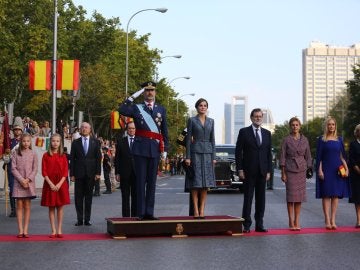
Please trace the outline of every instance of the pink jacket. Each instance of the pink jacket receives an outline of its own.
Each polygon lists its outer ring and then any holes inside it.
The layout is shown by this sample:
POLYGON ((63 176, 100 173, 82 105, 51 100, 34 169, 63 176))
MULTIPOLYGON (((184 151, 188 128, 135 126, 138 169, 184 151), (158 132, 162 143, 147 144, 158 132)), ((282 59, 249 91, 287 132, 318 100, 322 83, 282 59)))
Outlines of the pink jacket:
POLYGON ((11 162, 11 170, 13 175, 15 179, 14 184, 14 188, 12 196, 16 198, 32 197, 36 197, 35 180, 38 168, 38 159, 36 153, 29 149, 25 149, 27 150, 22 151, 22 156, 18 155, 17 150, 12 153, 11 162), (30 179, 29 185, 28 189, 23 188, 20 183, 24 178, 30 179))
POLYGON ((312 159, 309 145, 308 141, 306 137, 302 135, 299 140, 294 140, 290 134, 289 136, 285 137, 283 141, 281 146, 280 159, 280 166, 284 166, 286 171, 295 172, 301 172, 306 171, 307 168, 312 167, 312 159))

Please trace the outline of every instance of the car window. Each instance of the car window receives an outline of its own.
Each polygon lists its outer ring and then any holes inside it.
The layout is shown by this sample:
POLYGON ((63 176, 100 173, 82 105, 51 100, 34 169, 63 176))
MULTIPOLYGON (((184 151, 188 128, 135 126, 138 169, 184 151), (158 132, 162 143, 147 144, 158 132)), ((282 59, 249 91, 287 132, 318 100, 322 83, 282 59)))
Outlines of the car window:
POLYGON ((216 156, 220 158, 233 157, 235 156, 235 147, 216 147, 216 156))

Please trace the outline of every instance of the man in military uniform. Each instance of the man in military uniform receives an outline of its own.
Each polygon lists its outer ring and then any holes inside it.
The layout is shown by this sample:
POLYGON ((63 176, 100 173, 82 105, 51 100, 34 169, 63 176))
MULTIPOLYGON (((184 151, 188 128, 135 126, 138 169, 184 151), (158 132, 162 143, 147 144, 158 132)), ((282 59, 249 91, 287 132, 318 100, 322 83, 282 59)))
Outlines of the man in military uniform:
POLYGON ((119 107, 119 111, 121 115, 132 117, 136 128, 135 140, 132 147, 132 152, 134 159, 136 177, 137 216, 141 220, 154 220, 158 219, 154 215, 155 193, 157 175, 160 156, 165 159, 168 147, 168 135, 166 117, 166 111, 164 107, 155 102, 156 90, 155 91, 156 84, 150 80, 141 85, 142 89, 138 91, 124 101, 119 107), (134 100, 142 94, 144 98, 144 102, 135 105, 134 100))
MULTIPOLYGON (((13 133, 13 137, 11 141, 10 147, 11 151, 16 151, 14 150, 18 147, 23 131, 23 125, 22 121, 17 118, 14 122, 13 128, 12 129, 13 133)), ((14 177, 11 171, 11 159, 7 166, 8 180, 10 192, 9 194, 10 196, 10 201, 11 211, 9 217, 16 217, 16 205, 15 198, 12 197, 13 191, 14 181, 14 177)))

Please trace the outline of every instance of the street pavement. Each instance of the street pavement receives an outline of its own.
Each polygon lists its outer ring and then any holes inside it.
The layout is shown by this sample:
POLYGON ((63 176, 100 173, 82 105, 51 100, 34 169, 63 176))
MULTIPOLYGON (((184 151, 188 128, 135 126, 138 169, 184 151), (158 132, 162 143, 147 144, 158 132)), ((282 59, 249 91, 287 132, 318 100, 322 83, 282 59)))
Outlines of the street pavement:
MULTIPOLYGON (((31 241, 32 235, 48 235, 50 231, 47 208, 41 207, 39 199, 33 199, 29 232, 31 238, 22 241, 16 241, 17 228, 16 220, 5 216, 4 198, 0 196, 0 236, 14 236, 14 241, 0 241, 0 269, 139 269, 290 269, 360 269, 360 260, 358 253, 360 246, 360 232, 326 232, 314 234, 296 234, 291 232, 280 235, 265 234, 261 235, 247 235, 236 237, 223 236, 201 237, 190 237, 179 239, 167 237, 141 237, 122 240, 114 240, 109 237, 98 240, 86 240, 70 241, 65 239, 67 235, 79 235, 106 234, 106 217, 121 217, 121 194, 118 189, 112 194, 93 198, 92 226, 75 227, 76 216, 73 202, 65 208, 63 231, 65 238, 61 240, 31 241)), ((183 192, 183 176, 158 177, 155 215, 160 216, 173 216, 188 215, 188 194, 183 192)), ((275 173, 274 190, 267 191, 267 203, 265 215, 265 226, 271 230, 287 228, 287 217, 284 186, 280 181, 278 172, 275 173)), ((241 210, 243 197, 242 193, 231 191, 211 192, 208 197, 205 215, 226 215, 241 216, 241 210)), ((313 180, 308 183, 308 201, 303 204, 301 222, 302 228, 324 228, 321 201, 314 198, 314 185, 313 180)), ((337 219, 338 227, 348 227, 355 225, 355 213, 353 205, 347 203, 347 198, 340 201, 337 219)))

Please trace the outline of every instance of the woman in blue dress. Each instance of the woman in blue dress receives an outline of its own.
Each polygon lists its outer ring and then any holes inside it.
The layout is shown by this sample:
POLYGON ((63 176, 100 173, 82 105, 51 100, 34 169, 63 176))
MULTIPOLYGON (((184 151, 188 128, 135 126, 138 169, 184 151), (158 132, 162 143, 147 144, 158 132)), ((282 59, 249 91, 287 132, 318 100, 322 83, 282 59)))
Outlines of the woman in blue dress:
POLYGON ((317 143, 316 166, 317 177, 316 178, 316 198, 322 198, 322 203, 326 229, 331 230, 331 229, 335 230, 337 227, 335 221, 339 198, 349 197, 348 167, 345 160, 345 155, 344 146, 342 138, 337 135, 337 131, 336 120, 329 116, 324 123, 324 134, 318 138, 317 143), (339 175, 339 168, 342 164, 344 168, 344 176, 339 175))

